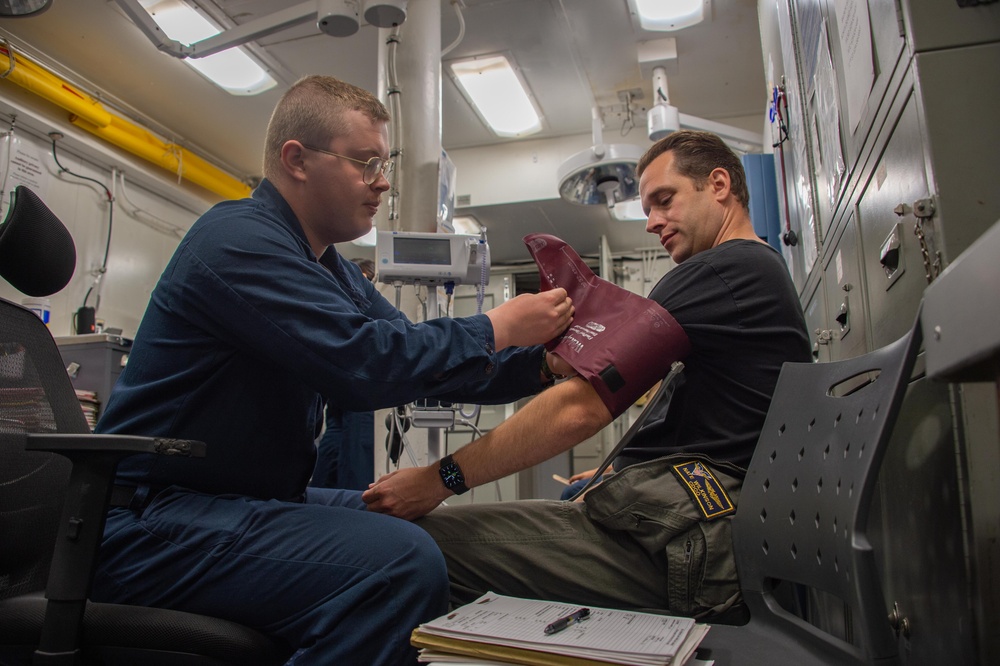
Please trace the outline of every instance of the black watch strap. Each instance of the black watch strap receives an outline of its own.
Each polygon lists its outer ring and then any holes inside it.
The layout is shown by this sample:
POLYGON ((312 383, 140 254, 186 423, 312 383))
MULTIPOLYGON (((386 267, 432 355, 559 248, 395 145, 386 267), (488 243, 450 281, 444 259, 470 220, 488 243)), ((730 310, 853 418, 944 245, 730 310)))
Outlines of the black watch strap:
POLYGON ((467 492, 469 489, 465 484, 465 479, 460 467, 451 454, 443 457, 440 461, 439 473, 445 486, 457 495, 467 492))

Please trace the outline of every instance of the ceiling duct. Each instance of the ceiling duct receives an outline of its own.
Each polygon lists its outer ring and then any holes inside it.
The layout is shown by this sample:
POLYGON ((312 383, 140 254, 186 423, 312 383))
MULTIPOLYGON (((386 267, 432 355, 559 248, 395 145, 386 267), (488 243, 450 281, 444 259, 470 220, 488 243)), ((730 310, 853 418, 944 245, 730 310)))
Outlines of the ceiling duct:
POLYGON ((637 146, 629 144, 604 144, 602 134, 602 123, 599 108, 593 107, 593 144, 591 148, 573 155, 561 164, 557 172, 560 197, 572 203, 587 205, 600 204, 612 207, 617 203, 638 197, 638 180, 635 173, 635 168, 644 150, 637 146))

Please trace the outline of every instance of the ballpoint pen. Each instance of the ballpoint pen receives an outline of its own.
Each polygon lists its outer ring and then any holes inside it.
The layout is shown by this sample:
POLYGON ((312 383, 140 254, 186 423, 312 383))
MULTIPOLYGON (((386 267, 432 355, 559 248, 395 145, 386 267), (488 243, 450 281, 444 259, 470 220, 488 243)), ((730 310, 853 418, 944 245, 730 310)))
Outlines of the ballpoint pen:
POLYGON ((587 619, 590 615, 590 608, 582 608, 564 617, 557 619, 545 627, 544 632, 547 635, 551 635, 561 631, 572 625, 587 619))

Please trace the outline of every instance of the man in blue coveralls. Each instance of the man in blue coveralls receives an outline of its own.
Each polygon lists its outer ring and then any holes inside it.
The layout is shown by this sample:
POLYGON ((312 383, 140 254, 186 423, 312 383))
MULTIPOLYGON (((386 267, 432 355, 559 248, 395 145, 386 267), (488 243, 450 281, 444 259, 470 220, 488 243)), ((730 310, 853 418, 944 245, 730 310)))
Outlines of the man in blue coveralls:
POLYGON ((201 440, 209 445, 204 460, 138 454, 121 463, 92 596, 94 600, 179 609, 233 620, 285 641, 296 652, 295 664, 401 664, 416 661, 407 637, 415 626, 447 611, 447 576, 440 550, 423 530, 402 520, 367 511, 358 491, 306 488, 315 463, 315 439, 321 427, 324 397, 335 410, 368 411, 430 397, 451 401, 509 402, 544 388, 542 343, 563 332, 574 314, 564 290, 517 297, 482 315, 414 324, 387 302, 354 264, 339 255, 332 244, 359 238, 371 229, 390 167, 386 108, 368 92, 330 77, 300 79, 278 102, 267 129, 263 180, 248 199, 219 203, 192 225, 154 289, 125 369, 111 396, 97 431, 201 440))

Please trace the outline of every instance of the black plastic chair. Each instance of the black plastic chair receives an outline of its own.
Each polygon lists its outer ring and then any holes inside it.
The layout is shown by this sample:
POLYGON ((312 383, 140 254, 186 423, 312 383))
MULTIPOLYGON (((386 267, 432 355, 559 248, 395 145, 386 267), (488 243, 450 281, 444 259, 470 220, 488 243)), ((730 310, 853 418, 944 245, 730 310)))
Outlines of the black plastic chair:
POLYGON ((874 553, 866 532, 872 495, 881 462, 910 379, 922 339, 919 316, 911 332, 893 344, 857 358, 827 363, 784 364, 741 494, 733 526, 733 538, 741 589, 751 617, 745 626, 713 626, 702 644, 718 666, 754 664, 827 664, 841 666, 856 664, 894 664, 898 662, 897 637, 889 619, 874 553), (848 610, 843 635, 835 637, 782 606, 775 591, 788 583, 840 600, 848 610))
MULTIPOLYGON (((290 648, 251 629, 226 620, 170 610, 91 602, 87 601, 118 460, 136 452, 204 457, 206 446, 202 442, 91 434, 57 347, 46 326, 32 311, 0 298, 0 664, 106 664, 151 665, 282 664, 290 657, 290 648)), ((61 283, 47 272, 39 282, 30 275, 46 271, 46 263, 35 263, 30 272, 12 240, 11 224, 19 225, 21 238, 48 243, 48 253, 27 253, 37 261, 57 259, 76 263, 72 239, 59 220, 27 189, 19 186, 14 211, 0 230, 0 273, 27 294, 46 296, 64 287, 73 271, 61 267, 61 283)))

